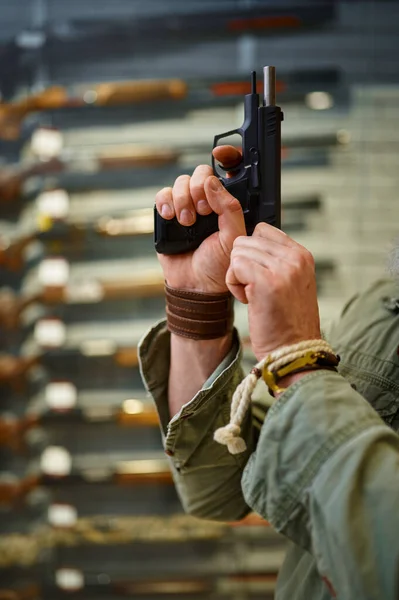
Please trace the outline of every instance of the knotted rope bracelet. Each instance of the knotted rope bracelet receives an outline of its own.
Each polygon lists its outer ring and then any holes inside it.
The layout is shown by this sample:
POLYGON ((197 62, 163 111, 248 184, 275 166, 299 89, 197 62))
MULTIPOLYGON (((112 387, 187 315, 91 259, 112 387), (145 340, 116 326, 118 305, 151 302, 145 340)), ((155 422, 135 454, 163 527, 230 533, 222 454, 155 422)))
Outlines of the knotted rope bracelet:
POLYGON ((231 406, 229 423, 214 432, 214 440, 221 444, 226 445, 231 454, 243 453, 246 449, 246 443, 240 436, 242 423, 251 401, 251 396, 258 381, 261 377, 268 386, 271 395, 285 391, 277 385, 278 380, 289 374, 318 369, 335 369, 339 362, 339 356, 335 355, 329 344, 325 340, 318 339, 305 341, 289 346, 282 347, 268 355, 258 363, 238 386, 233 395, 231 406))

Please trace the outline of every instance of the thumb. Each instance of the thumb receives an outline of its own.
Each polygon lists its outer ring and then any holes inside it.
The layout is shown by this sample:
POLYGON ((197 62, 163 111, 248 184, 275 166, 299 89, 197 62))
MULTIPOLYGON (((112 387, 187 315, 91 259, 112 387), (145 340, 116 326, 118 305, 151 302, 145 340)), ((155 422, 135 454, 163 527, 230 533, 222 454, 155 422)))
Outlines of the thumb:
POLYGON ((204 188, 205 194, 208 202, 213 211, 219 216, 218 222, 219 230, 219 241, 224 251, 228 256, 231 253, 234 241, 238 236, 246 236, 246 231, 244 217, 240 202, 226 190, 217 177, 213 176, 209 176, 205 181, 204 188))

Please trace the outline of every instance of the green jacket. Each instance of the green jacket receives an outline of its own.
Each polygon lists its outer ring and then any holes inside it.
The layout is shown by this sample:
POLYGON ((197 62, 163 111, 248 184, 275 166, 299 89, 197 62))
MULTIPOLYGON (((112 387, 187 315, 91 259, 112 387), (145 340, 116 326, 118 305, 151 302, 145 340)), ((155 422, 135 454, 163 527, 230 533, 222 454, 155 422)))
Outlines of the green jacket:
POLYGON ((399 437, 396 432, 399 428, 399 288, 392 280, 382 280, 349 302, 327 338, 341 358, 339 373, 320 370, 305 376, 282 394, 265 416, 268 407, 258 399, 253 415, 249 414, 243 428, 248 450, 241 455, 230 455, 226 448, 213 441, 213 431, 228 422, 232 393, 243 376, 238 336, 230 353, 193 399, 173 418, 169 419, 167 399, 169 360, 169 335, 163 322, 157 324, 142 341, 140 348, 141 371, 146 385, 157 405, 163 432, 166 453, 170 456, 176 486, 186 511, 203 518, 229 521, 242 518, 252 509, 266 519, 292 542, 278 578, 276 600, 322 600, 336 597, 342 600, 397 600, 399 596, 399 437))

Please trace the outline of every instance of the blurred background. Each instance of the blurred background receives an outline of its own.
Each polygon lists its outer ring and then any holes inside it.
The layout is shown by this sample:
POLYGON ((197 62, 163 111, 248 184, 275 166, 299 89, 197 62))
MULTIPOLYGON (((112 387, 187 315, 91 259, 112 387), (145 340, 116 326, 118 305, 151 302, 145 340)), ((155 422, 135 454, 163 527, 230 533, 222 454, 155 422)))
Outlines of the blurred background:
MULTIPOLYGON (((283 230, 312 251, 316 260, 321 317, 326 331, 347 298, 386 273, 386 255, 398 230, 399 142, 399 4, 393 1, 251 0, 68 0, 0 0, 0 592, 0 600, 157 598, 272 599, 277 571, 285 552, 285 542, 254 514, 239 523, 209 523, 184 515, 173 486, 158 427, 158 418, 139 377, 136 345, 147 328, 164 314, 163 281, 153 248, 153 204, 156 191, 201 163, 209 163, 214 136, 243 124, 243 95, 249 91, 250 71, 275 64, 277 72, 277 103, 284 109, 282 163, 283 230)), ((237 306, 236 323, 245 341, 248 332, 245 307, 237 306)), ((248 363, 253 362, 249 348, 245 349, 248 363)))

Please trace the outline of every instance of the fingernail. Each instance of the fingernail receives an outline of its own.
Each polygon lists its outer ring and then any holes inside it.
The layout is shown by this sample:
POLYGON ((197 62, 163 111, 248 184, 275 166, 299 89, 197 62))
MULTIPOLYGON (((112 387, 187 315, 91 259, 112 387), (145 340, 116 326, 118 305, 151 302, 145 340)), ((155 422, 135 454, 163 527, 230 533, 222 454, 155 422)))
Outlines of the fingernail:
POLYGON ((191 225, 194 221, 194 217, 193 213, 189 210, 187 209, 183 209, 180 214, 180 218, 179 220, 182 224, 187 225, 191 225))
POLYGON ((161 216, 166 219, 170 218, 173 216, 173 212, 171 208, 168 204, 163 204, 161 208, 161 216))
POLYGON ((208 202, 204 200, 200 200, 197 204, 197 212, 201 214, 205 214, 205 213, 209 212, 209 207, 210 209, 208 202))
POLYGON ((219 191, 222 189, 222 185, 217 177, 211 177, 210 182, 210 188, 214 191, 219 191))

